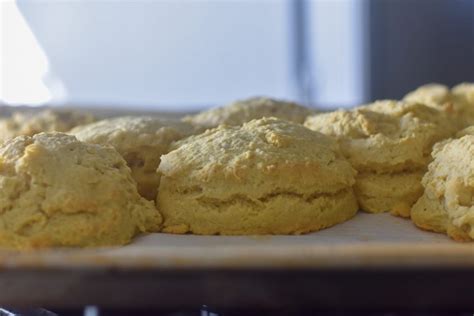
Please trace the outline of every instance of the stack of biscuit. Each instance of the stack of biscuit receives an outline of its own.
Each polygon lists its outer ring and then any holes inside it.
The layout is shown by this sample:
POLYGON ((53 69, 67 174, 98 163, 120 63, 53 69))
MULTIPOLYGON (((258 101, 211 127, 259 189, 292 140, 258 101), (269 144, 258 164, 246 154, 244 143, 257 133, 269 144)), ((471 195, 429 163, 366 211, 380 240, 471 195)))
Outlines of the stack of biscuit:
POLYGON ((434 109, 419 103, 410 103, 387 100, 377 102, 351 110, 343 110, 311 116, 306 119, 305 126, 335 138, 339 142, 344 154, 358 172, 356 179, 355 190, 361 209, 368 212, 375 213, 390 211, 396 215, 409 217, 411 207, 423 193, 421 179, 429 162, 431 149, 435 142, 451 136, 456 132, 455 123, 452 118, 443 111, 434 109))
POLYGON ((359 209, 372 213, 389 211, 395 215, 411 218, 417 226, 427 230, 446 233, 455 240, 474 240, 474 181, 474 167, 471 163, 474 153, 474 84, 465 83, 452 88, 437 84, 423 86, 406 95, 402 101, 384 100, 350 109, 321 113, 295 103, 262 97, 246 99, 177 120, 131 116, 94 121, 94 116, 77 112, 52 110, 28 113, 16 113, 12 117, 0 119, 0 209, 0 247, 21 249, 49 247, 80 247, 122 245, 128 243, 138 234, 153 232, 212 235, 300 234, 317 231, 349 220, 359 209))
POLYGON ((314 231, 340 223, 354 216, 358 207, 352 188, 355 172, 347 160, 342 156, 336 143, 322 134, 307 129, 301 125, 274 118, 264 118, 251 121, 240 126, 223 125, 177 143, 176 149, 163 156, 158 172, 163 174, 157 200, 157 206, 165 218, 163 231, 173 233, 217 234, 228 235, 281 234, 299 234, 314 231))

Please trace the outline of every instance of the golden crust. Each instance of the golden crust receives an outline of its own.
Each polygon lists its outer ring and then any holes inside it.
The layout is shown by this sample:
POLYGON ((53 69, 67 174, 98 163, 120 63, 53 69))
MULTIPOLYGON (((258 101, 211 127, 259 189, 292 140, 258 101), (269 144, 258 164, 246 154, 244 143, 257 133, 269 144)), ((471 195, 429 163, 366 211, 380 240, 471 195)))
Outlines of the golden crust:
POLYGON ((160 179, 156 171, 160 163, 160 157, 168 152, 172 142, 179 140, 193 133, 193 127, 189 124, 182 122, 149 117, 137 117, 127 116, 103 120, 74 128, 70 133, 76 136, 79 140, 90 143, 112 145, 123 157, 132 171, 132 176, 138 184, 138 190, 141 195, 150 200, 155 200, 160 179))
POLYGON ((21 136, 5 142, 0 148, 0 246, 21 249, 58 246, 85 246, 122 245, 128 243, 134 235, 140 232, 156 231, 160 228, 161 216, 152 203, 140 197, 125 161, 113 148, 79 142, 75 137, 59 133, 41 133, 32 137, 21 136))
POLYGON ((193 116, 186 116, 183 120, 203 129, 214 128, 221 124, 232 125, 241 125, 252 120, 267 117, 274 117, 298 123, 303 123, 306 117, 314 112, 313 111, 296 103, 262 97, 248 98, 250 99, 239 100, 225 106, 212 109, 202 112, 193 116))
POLYGON ((186 139, 176 144, 176 149, 163 156, 158 171, 163 173, 157 203, 165 218, 164 231, 183 232, 232 234, 257 233, 300 233, 335 224, 341 218, 346 219, 354 214, 357 209, 357 204, 352 192, 355 172, 338 151, 337 144, 329 138, 319 133, 311 131, 297 124, 273 118, 265 118, 247 123, 240 127, 223 126, 207 131, 203 134, 186 139), (313 221, 306 226, 301 226, 306 217, 288 220, 287 229, 268 216, 297 216, 299 207, 302 214, 312 214, 313 221), (203 227, 206 218, 212 223, 220 223, 214 229, 203 227), (318 223, 317 216, 327 216, 335 220, 323 220, 318 223), (193 222, 195 213, 200 219, 198 224, 193 222), (238 219, 248 215, 248 222, 243 222, 238 219), (259 218, 264 218, 266 222, 253 221, 259 218), (337 197, 342 195, 342 201, 336 201, 337 197), (321 211, 329 214, 317 215, 321 211), (231 225, 230 218, 237 223, 231 225), (227 230, 225 222, 230 223, 227 230), (221 215, 223 222, 218 222, 221 215), (337 215, 341 212, 346 215, 337 215))

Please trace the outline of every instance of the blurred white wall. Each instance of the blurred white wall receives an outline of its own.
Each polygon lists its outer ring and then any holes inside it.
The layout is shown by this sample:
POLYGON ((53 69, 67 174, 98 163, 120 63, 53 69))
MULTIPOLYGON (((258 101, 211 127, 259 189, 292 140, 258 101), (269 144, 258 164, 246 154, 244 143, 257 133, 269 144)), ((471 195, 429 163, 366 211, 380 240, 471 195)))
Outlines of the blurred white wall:
POLYGON ((366 4, 365 0, 326 0, 324 1, 309 1, 310 22, 311 64, 313 75, 314 103, 329 107, 346 107, 363 103, 367 98, 365 85, 368 79, 367 63, 365 59, 366 53, 365 49, 369 40, 364 36, 365 32, 366 4))
POLYGON ((290 49, 288 43, 286 5, 284 1, 51 1, 18 1, 18 5, 50 60, 51 71, 60 77, 66 87, 69 102, 80 103, 160 105, 170 107, 181 105, 188 107, 222 103, 240 97, 256 94, 267 94, 291 98, 289 71, 290 49))
MULTIPOLYGON (((40 48, 27 50, 12 61, 10 65, 22 65, 28 60, 38 60, 43 50, 48 60, 48 69, 44 80, 50 91, 53 102, 66 102, 78 105, 96 104, 130 107, 155 107, 172 110, 176 109, 191 110, 219 104, 254 95, 267 95, 294 100, 298 95, 295 87, 294 60, 294 37, 291 16, 292 0, 183 0, 179 1, 165 0, 83 0, 19 0, 15 2, 40 48)), ((361 49, 356 33, 360 31, 356 26, 359 15, 357 0, 308 0, 309 15, 312 19, 310 36, 311 64, 314 74, 314 100, 319 106, 354 105, 360 101, 360 67, 361 58, 355 50, 361 49)), ((2 19, 5 33, 16 34, 17 30, 2 19)))

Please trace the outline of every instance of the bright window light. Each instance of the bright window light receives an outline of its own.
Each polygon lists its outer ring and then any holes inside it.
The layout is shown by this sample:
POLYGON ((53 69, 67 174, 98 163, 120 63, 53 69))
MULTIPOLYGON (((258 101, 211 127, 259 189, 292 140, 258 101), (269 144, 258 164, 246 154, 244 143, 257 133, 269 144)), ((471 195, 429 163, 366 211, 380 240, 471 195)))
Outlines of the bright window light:
POLYGON ((48 62, 46 56, 38 43, 18 9, 16 2, 7 0, 0 3, 0 100, 10 104, 18 104, 39 105, 51 101, 51 95, 43 80, 47 74, 48 70, 48 62))

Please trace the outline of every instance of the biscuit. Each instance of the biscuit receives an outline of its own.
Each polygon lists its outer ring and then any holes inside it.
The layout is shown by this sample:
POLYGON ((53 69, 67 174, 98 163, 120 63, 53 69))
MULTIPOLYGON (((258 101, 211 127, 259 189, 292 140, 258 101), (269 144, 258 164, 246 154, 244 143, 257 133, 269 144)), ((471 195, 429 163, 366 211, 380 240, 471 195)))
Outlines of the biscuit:
POLYGON ((76 111, 61 109, 47 109, 37 112, 14 112, 11 117, 0 119, 0 141, 4 141, 21 135, 30 136, 42 132, 51 132, 55 131, 60 132, 66 132, 76 126, 93 122, 95 120, 93 116, 89 114, 76 111))
POLYGON ((462 136, 469 135, 474 135, 474 125, 470 126, 469 126, 461 130, 456 133, 456 138, 461 138, 462 136))
POLYGON ((474 135, 467 135, 460 138, 447 141, 436 145, 432 154, 434 159, 428 167, 428 171, 424 176, 422 182, 425 190, 423 195, 412 208, 412 221, 422 229, 446 233, 452 238, 459 241, 474 240, 474 208, 472 196, 474 189, 474 135))
POLYGON ((155 201, 159 184, 160 178, 156 170, 160 162, 160 157, 168 152, 171 143, 192 134, 193 128, 190 124, 178 121, 147 117, 136 117, 128 116, 123 117, 108 119, 75 128, 70 133, 76 136, 79 140, 90 143, 112 145, 123 157, 132 171, 132 176, 137 183, 139 193, 146 198, 155 201))
POLYGON ((162 219, 152 202, 144 200, 137 192, 136 185, 124 160, 112 147, 82 143, 73 136, 60 133, 42 133, 31 136, 20 136, 5 142, 0 147, 0 247, 26 249, 59 246, 78 246, 82 247, 120 245, 128 243, 132 237, 141 232, 159 231, 162 219))
POLYGON ((182 119, 196 126, 203 130, 216 127, 221 124, 232 125, 241 125, 254 119, 266 117, 275 117, 297 123, 303 123, 307 116, 315 112, 296 103, 261 97, 255 97, 237 101, 225 106, 211 109, 192 116, 188 116, 182 119))
POLYGON ((308 117, 304 125, 311 129, 333 137, 338 141, 344 155, 358 172, 356 179, 355 192, 362 210, 373 213, 388 211, 401 216, 408 217, 412 205, 423 192, 420 184, 421 176, 430 160, 430 154, 432 146, 435 142, 451 136, 456 130, 454 124, 447 115, 443 112, 418 103, 409 103, 387 100, 377 102, 351 110, 340 110, 308 117))
POLYGON ((407 94, 404 98, 405 101, 422 103, 431 107, 439 109, 446 109, 453 112, 452 113, 457 117, 459 126, 462 127, 474 124, 474 83, 462 83, 453 87, 451 90, 446 86, 439 84, 429 84, 422 86, 407 94))
POLYGON ((465 123, 464 125, 474 125, 474 83, 461 83, 451 89, 452 101, 454 105, 461 109, 460 111, 460 115, 465 123))
POLYGON ((274 118, 264 118, 236 126, 223 125, 196 136, 192 136, 176 144, 176 149, 163 156, 158 170, 162 175, 157 204, 164 217, 164 232, 175 233, 238 235, 261 234, 299 234, 319 230, 347 220, 356 214, 358 206, 352 189, 355 171, 341 154, 337 145, 331 138, 305 128, 301 125, 274 118))
POLYGON ((449 87, 441 84, 435 83, 430 83, 419 87, 415 90, 410 92, 404 96, 403 100, 409 102, 420 103, 436 108, 442 107, 446 103, 451 101, 451 95, 449 87))
POLYGON ((474 111, 474 83, 469 83, 465 82, 467 83, 462 83, 457 85, 453 87, 451 91, 453 99, 453 101, 459 104, 463 104, 465 108, 469 108, 469 110, 474 111))
POLYGON ((369 212, 374 213, 381 212, 378 210, 390 210, 392 214, 404 217, 410 217, 410 210, 413 205, 423 193, 423 188, 421 184, 421 180, 424 173, 421 171, 389 173, 363 173, 358 176, 354 189, 361 208, 369 212))

